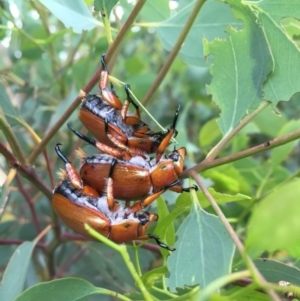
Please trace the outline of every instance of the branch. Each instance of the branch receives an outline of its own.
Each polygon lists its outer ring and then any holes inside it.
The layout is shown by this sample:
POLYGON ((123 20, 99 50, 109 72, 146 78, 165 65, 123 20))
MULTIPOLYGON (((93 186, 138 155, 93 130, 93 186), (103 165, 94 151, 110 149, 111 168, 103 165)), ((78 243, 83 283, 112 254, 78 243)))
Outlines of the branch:
POLYGON ((194 7, 193 8, 190 15, 187 20, 176 42, 165 63, 156 77, 155 81, 154 82, 146 94, 142 101, 142 105, 146 105, 160 85, 165 77, 171 66, 173 62, 177 56, 181 48, 183 43, 187 36, 200 10, 205 1, 206 0, 197 0, 194 7))
MULTIPOLYGON (((39 144, 36 147, 28 158, 28 162, 31 164, 35 161, 38 156, 45 148, 48 143, 64 123, 70 116, 75 110, 81 101, 81 97, 78 96, 58 121, 54 125, 39 144)), ((129 31, 136 17, 143 6, 147 0, 139 0, 119 33, 115 40, 111 45, 108 50, 105 57, 106 62, 109 63, 114 53, 124 40, 126 35, 129 31)), ((96 71, 90 80, 83 89, 87 94, 95 85, 99 79, 99 75, 102 70, 101 65, 96 71)))
POLYGON ((230 163, 262 152, 283 145, 300 138, 300 130, 296 130, 291 133, 284 135, 256 146, 224 157, 212 160, 209 158, 207 158, 200 163, 195 166, 184 171, 181 175, 182 178, 187 177, 194 172, 200 172, 218 166, 230 163))
MULTIPOLYGON (((211 195, 203 183, 198 174, 194 171, 190 172, 197 183, 214 210, 220 219, 227 231, 241 255, 249 269, 252 273, 254 278, 258 279, 261 286, 267 285, 266 281, 254 264, 250 258, 245 252, 244 246, 237 235, 220 208, 211 195)), ((269 296, 275 301, 280 301, 280 299, 274 291, 270 289, 265 289, 269 296)))

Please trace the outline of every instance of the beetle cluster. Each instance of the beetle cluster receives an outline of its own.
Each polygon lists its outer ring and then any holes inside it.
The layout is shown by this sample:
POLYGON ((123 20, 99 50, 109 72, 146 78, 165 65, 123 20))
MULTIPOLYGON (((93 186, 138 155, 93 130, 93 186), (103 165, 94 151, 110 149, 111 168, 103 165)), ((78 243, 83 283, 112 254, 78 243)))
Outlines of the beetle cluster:
POLYGON ((154 239, 158 245, 168 250, 175 250, 161 242, 157 236, 145 233, 152 222, 158 220, 158 215, 144 210, 161 195, 167 189, 180 193, 198 187, 184 188, 179 177, 183 169, 186 152, 185 148, 174 149, 171 153, 166 154, 165 150, 177 133, 176 126, 179 110, 176 111, 172 125, 166 132, 154 132, 141 120, 139 109, 130 96, 130 86, 124 85, 127 97, 124 103, 120 101, 115 92, 112 83, 109 88, 108 71, 102 55, 102 64, 103 70, 100 75, 98 94, 83 94, 80 108, 79 119, 88 130, 93 134, 96 139, 89 138, 68 125, 71 130, 80 138, 97 148, 100 152, 92 156, 88 156, 81 150, 77 152, 82 161, 79 173, 61 151, 58 143, 54 149, 65 164, 65 169, 61 174, 61 179, 54 190, 52 205, 59 216, 71 229, 89 238, 89 233, 85 230, 84 223, 88 224, 97 231, 111 240, 118 243, 136 240, 143 240, 154 239), (130 103, 135 107, 135 113, 131 114, 128 110, 130 103), (155 153, 154 158, 150 157, 150 153, 155 153), (133 205, 129 203, 135 201, 133 205))

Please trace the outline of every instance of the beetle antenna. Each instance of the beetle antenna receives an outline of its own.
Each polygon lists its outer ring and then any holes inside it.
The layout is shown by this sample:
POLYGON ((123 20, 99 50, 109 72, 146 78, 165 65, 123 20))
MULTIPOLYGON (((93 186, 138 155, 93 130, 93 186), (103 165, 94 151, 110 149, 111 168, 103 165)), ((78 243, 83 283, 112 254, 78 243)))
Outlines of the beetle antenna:
POLYGON ((105 55, 107 54, 102 54, 101 57, 101 63, 103 70, 109 73, 107 67, 105 60, 105 55))
POLYGON ((56 143, 55 150, 57 154, 64 163, 67 164, 71 162, 67 159, 67 158, 61 151, 59 147, 59 146, 63 144, 58 143, 57 145, 56 143))
POLYGON ((159 246, 170 251, 174 251, 177 249, 173 248, 172 248, 160 241, 160 240, 157 236, 152 234, 148 234, 149 238, 150 238, 154 239, 159 246))
POLYGON ((80 132, 74 129, 70 124, 69 122, 67 125, 70 130, 81 139, 94 146, 96 146, 96 140, 93 139, 88 137, 80 132))

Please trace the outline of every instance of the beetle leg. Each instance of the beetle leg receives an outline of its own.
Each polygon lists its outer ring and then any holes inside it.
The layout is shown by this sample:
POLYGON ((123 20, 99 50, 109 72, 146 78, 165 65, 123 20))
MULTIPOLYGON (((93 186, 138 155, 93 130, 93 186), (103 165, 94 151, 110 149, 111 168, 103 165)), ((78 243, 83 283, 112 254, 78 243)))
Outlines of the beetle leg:
POLYGON ((113 173, 114 167, 117 161, 115 158, 114 158, 111 163, 110 169, 107 181, 107 201, 109 209, 112 210, 115 208, 116 203, 114 199, 113 188, 113 173))
POLYGON ((200 190, 199 189, 199 187, 198 186, 194 184, 194 185, 190 187, 182 188, 182 191, 186 192, 190 192, 190 190, 194 189, 196 191, 200 190))
POLYGON ((58 143, 55 147, 55 150, 60 159, 64 162, 66 171, 69 179, 74 187, 74 188, 82 190, 81 189, 83 188, 83 184, 81 179, 78 173, 75 168, 71 163, 61 151, 59 147, 62 144, 58 143))
POLYGON ((122 152, 122 157, 126 156, 126 154, 129 159, 133 156, 129 155, 132 154, 145 158, 143 151, 137 148, 129 147, 125 144, 121 142, 108 132, 108 119, 106 118, 104 119, 105 125, 105 131, 107 136, 111 141, 114 144, 124 152, 119 151, 121 154, 122 152))
POLYGON ((197 185, 194 185, 190 187, 183 187, 180 185, 174 185, 174 186, 167 188, 170 190, 174 192, 180 193, 185 192, 191 192, 189 191, 193 189, 197 191, 199 190, 199 189, 197 185))
POLYGON ((156 235, 151 234, 147 234, 139 237, 136 238, 139 240, 143 240, 154 239, 159 246, 167 250, 171 251, 175 251, 177 249, 173 248, 169 247, 169 246, 162 242, 160 240, 156 235))
POLYGON ((76 130, 68 123, 69 124, 67 124, 70 130, 76 135, 83 140, 97 148, 101 151, 115 157, 120 158, 126 157, 122 151, 104 144, 95 140, 95 139, 90 138, 80 132, 76 130))
POLYGON ((148 206, 156 200, 164 191, 165 190, 161 190, 147 197, 143 200, 135 203, 135 204, 130 207, 130 211, 134 213, 138 212, 138 211, 142 210, 146 207, 148 206))
POLYGON ((89 186, 83 184, 82 180, 81 180, 80 176, 74 167, 71 163, 61 151, 59 147, 60 144, 56 144, 55 149, 56 152, 65 164, 65 167, 67 175, 70 181, 74 188, 81 190, 83 194, 90 196, 97 197, 99 196, 99 194, 96 190, 89 186))
POLYGON ((158 162, 160 159, 165 150, 170 143, 171 140, 174 135, 175 138, 177 134, 176 125, 178 119, 179 113, 180 105, 179 105, 175 113, 175 114, 172 125, 171 126, 166 135, 161 142, 157 150, 156 155, 156 161, 158 162))
POLYGON ((101 58, 101 62, 103 71, 101 71, 100 75, 99 86, 100 92, 104 100, 113 107, 117 109, 121 109, 122 108, 122 104, 121 102, 115 93, 109 90, 108 85, 108 78, 109 74, 105 61, 105 55, 102 55, 101 58))
POLYGON ((121 112, 121 116, 125 124, 131 125, 135 125, 140 123, 140 114, 139 107, 132 99, 129 92, 130 88, 131 87, 127 84, 125 84, 125 90, 127 97, 122 107, 121 112), (130 103, 135 107, 136 113, 137 116, 127 116, 127 114, 130 103))

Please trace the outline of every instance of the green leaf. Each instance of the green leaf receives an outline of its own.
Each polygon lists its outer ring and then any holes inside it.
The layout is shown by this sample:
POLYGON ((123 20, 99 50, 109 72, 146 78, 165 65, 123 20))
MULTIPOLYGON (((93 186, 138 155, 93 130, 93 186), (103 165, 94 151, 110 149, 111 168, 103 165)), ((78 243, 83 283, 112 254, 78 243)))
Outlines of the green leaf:
POLYGON ((221 138, 221 133, 219 128, 215 119, 213 119, 206 122, 202 127, 199 136, 199 144, 201 147, 205 147, 210 146, 216 141, 221 138))
MULTIPOLYGON (((209 188, 208 190, 214 199, 218 204, 225 204, 230 202, 234 202, 246 200, 251 200, 251 197, 248 196, 243 194, 238 193, 233 195, 229 194, 222 193, 216 192, 213 188, 209 188)), ((197 191, 197 196, 200 202, 202 208, 203 206, 204 208, 210 206, 210 204, 206 197, 202 191, 198 192, 197 191)))
POLYGON ((200 284, 201 289, 205 288, 209 283, 218 278, 230 273, 233 254, 235 249, 232 241, 223 225, 217 217, 206 212, 198 205, 198 201, 196 199, 189 215, 180 226, 177 232, 178 239, 175 245, 176 251, 168 257, 167 265, 171 276, 165 280, 169 288, 173 293, 178 288, 186 286, 191 286, 200 284))
MULTIPOLYGON (((231 202, 243 201, 247 200, 251 200, 251 197, 248 196, 243 194, 238 193, 236 194, 223 193, 217 192, 214 188, 210 187, 208 190, 218 204, 225 204, 231 202)), ((198 199, 202 208, 205 208, 211 205, 205 196, 202 191, 198 191, 197 194, 198 199)), ((176 206, 178 206, 178 204, 182 205, 186 204, 187 207, 190 203, 190 202, 187 198, 187 194, 182 194, 177 198, 176 202, 176 206)))
POLYGON ((252 122, 256 124, 261 134, 265 134, 273 138, 277 137, 279 132, 283 126, 287 123, 287 118, 283 115, 279 115, 278 111, 274 110, 270 107, 268 107, 265 109, 256 116, 252 121, 252 122), (266 120, 268 121, 266 124, 266 120))
POLYGON ((56 300, 73 301, 80 300, 86 297, 107 292, 107 290, 95 287, 89 282, 82 279, 69 277, 71 278, 67 278, 55 280, 38 284, 29 288, 16 298, 15 301, 27 301, 36 300, 51 301, 56 300))
POLYGON ((150 0, 152 1, 147 1, 143 7, 140 14, 143 18, 149 22, 158 22, 166 20, 170 15, 169 1, 167 0, 150 0))
POLYGON ((239 122, 246 113, 249 108, 256 108, 260 103, 262 96, 262 84, 266 79, 267 75, 272 69, 272 61, 262 28, 257 24, 255 16, 250 8, 235 0, 227 0, 234 12, 236 18, 243 20, 244 28, 239 31, 231 27, 226 30, 228 37, 226 40, 216 40, 210 43, 205 40, 205 55, 214 54, 214 64, 210 67, 210 71, 213 76, 213 80, 207 88, 207 92, 212 95, 213 99, 221 110, 220 118, 218 122, 223 135, 226 136, 239 122))
POLYGON ((35 242, 24 242, 16 249, 9 262, 6 268, 1 282, 2 284, 0 287, 0 300, 13 301, 23 290, 27 274, 29 263, 31 258, 32 252, 35 246, 35 242))
POLYGON ((19 111, 13 106, 5 90, 4 86, 0 83, 0 106, 4 113, 10 125, 10 126, 14 126, 20 123, 17 122, 17 121, 20 117, 19 111))
POLYGON ((300 91, 299 71, 300 65, 300 59, 299 50, 295 44, 286 33, 284 29, 280 24, 280 20, 285 17, 293 17, 298 18, 300 14, 300 0, 292 0, 288 2, 276 1, 272 1, 262 1, 261 5, 258 1, 252 8, 257 10, 258 20, 259 24, 263 27, 266 40, 273 59, 273 71, 264 86, 264 99, 272 101, 275 105, 279 101, 283 100, 288 101, 295 93, 300 91))
POLYGON ((165 201, 165 200, 160 197, 157 200, 157 207, 158 211, 157 212, 159 217, 157 226, 155 230, 155 234, 159 236, 159 238, 165 241, 168 245, 173 246, 175 242, 175 231, 173 223, 171 223, 167 225, 163 222, 169 215, 168 207, 165 201), (162 223, 163 225, 160 224, 162 223))
POLYGON ((102 26, 101 22, 97 21, 92 15, 90 11, 82 0, 76 0, 72 1, 64 0, 39 0, 42 4, 48 8, 65 26, 67 28, 71 27, 75 33, 81 34, 83 30, 91 30, 97 26, 102 26))
MULTIPOLYGON (((212 1, 205 2, 190 31, 180 51, 180 57, 186 62, 198 66, 206 67, 207 63, 204 58, 202 37, 204 36, 208 39, 211 40, 217 37, 220 38, 225 37, 224 30, 228 24, 233 24, 239 27, 240 22, 234 19, 228 6, 223 3, 212 1)), ((159 23, 157 31, 159 34, 164 47, 169 51, 173 48, 183 27, 187 21, 195 4, 195 1, 191 1, 188 5, 184 7, 174 16, 163 22, 159 23)))
POLYGON ((201 173, 203 177, 211 179, 213 183, 215 189, 220 192, 233 193, 237 193, 241 192, 246 194, 250 194, 250 187, 246 180, 239 170, 232 165, 222 165, 224 166, 219 166, 213 169, 207 170, 201 173))
MULTIPOLYGON (((298 141, 296 140, 291 142, 273 149, 271 155, 271 163, 273 167, 276 167, 289 157, 287 156, 298 143, 298 141)), ((284 135, 296 130, 300 129, 300 121, 291 120, 291 121, 286 124, 285 125, 278 134, 278 136, 284 135)))
POLYGON ((255 266, 256 266, 264 278, 269 282, 273 283, 277 283, 282 280, 290 282, 290 283, 295 285, 300 286, 300 271, 299 269, 288 264, 285 264, 274 260, 264 259, 259 259, 254 261, 255 266))
POLYGON ((143 274, 141 278, 146 287, 150 288, 151 287, 155 284, 156 280, 164 276, 168 271, 166 267, 164 266, 156 268, 148 272, 143 274))
POLYGON ((95 0, 94 3, 94 7, 95 11, 106 11, 108 15, 109 16, 113 7, 117 4, 119 0, 95 0))
POLYGON ((300 228, 300 205, 299 201, 300 197, 300 179, 296 179, 281 187, 280 187, 265 197, 255 208, 249 222, 248 227, 246 245, 249 248, 255 248, 272 252, 278 249, 286 250, 299 244, 300 240, 299 236, 300 228))

